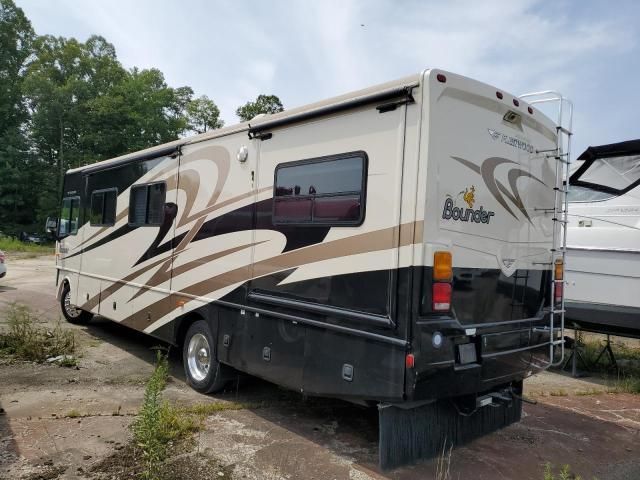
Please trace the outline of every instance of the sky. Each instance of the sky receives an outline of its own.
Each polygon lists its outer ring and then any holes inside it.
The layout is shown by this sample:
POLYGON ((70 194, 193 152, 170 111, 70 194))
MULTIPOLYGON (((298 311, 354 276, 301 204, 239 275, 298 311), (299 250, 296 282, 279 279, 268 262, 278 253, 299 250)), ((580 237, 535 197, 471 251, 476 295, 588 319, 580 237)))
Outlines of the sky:
POLYGON ((444 69, 483 81, 513 94, 549 89, 558 90, 575 103, 573 158, 588 146, 640 138, 638 79, 640 75, 640 3, 633 0, 608 1, 532 0, 437 1, 397 0, 254 0, 217 1, 207 0, 15 0, 30 19, 36 32, 85 40, 92 34, 102 35, 115 46, 120 61, 127 68, 160 68, 170 86, 191 86, 197 95, 205 94, 216 102, 227 125, 236 123, 235 108, 262 93, 278 95, 287 109, 432 68, 444 69))

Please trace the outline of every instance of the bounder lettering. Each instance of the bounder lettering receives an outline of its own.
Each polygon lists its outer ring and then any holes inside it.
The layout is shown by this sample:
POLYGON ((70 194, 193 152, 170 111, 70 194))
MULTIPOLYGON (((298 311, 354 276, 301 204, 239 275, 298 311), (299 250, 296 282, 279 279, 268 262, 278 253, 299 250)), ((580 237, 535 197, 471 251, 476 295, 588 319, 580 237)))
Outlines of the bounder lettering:
POLYGON ((452 220, 468 222, 481 223, 489 224, 491 217, 496 214, 492 211, 485 210, 482 206, 478 209, 464 208, 454 206, 454 202, 451 198, 447 198, 444 204, 444 208, 442 218, 446 220, 452 220))

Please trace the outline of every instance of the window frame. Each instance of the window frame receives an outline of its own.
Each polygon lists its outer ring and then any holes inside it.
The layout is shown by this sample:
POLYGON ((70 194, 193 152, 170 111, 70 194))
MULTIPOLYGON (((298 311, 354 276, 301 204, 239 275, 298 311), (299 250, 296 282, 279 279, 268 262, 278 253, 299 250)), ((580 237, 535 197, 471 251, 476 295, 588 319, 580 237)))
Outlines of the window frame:
POLYGON ((148 223, 149 213, 149 189, 151 186, 160 184, 164 186, 163 193, 163 199, 162 203, 163 209, 166 202, 167 186, 166 181, 157 181, 153 182, 140 184, 135 184, 130 187, 129 198, 128 223, 129 226, 138 227, 157 227, 162 225, 164 221, 164 214, 161 222, 157 223, 148 223), (132 221, 132 215, 133 211, 132 207, 133 191, 139 188, 145 188, 146 192, 145 207, 145 223, 137 223, 132 221))
POLYGON ((273 186, 272 195, 273 193, 272 209, 271 209, 273 225, 313 227, 355 227, 363 225, 366 215, 366 206, 368 174, 368 165, 369 161, 367 153, 362 150, 348 152, 281 163, 274 168, 273 186), (360 214, 358 219, 350 220, 314 221, 313 216, 313 203, 311 211, 311 220, 307 221, 291 220, 293 221, 284 221, 276 219, 276 203, 278 198, 293 198, 298 199, 313 198, 334 198, 342 196, 354 196, 358 194, 356 191, 314 195, 280 196, 276 196, 277 186, 278 172, 282 169, 313 164, 317 164, 346 159, 353 158, 358 156, 362 161, 362 176, 359 195, 360 197, 360 214))
POLYGON ((90 226, 102 227, 109 226, 114 226, 117 213, 117 209, 118 189, 115 187, 102 189, 91 191, 90 204, 90 209, 89 220, 90 226), (105 198, 104 194, 111 191, 115 191, 115 196, 116 204, 115 202, 114 222, 110 223, 105 223, 105 198), (102 223, 92 223, 93 209, 93 203, 94 195, 98 194, 103 194, 102 209, 102 223))
POLYGON ((80 227, 80 213, 82 209, 81 201, 81 197, 78 195, 71 196, 63 197, 62 200, 60 210, 62 214, 63 205, 65 200, 71 200, 71 205, 69 211, 69 225, 71 222, 73 211, 72 205, 74 200, 77 200, 78 204, 78 213, 76 226, 75 230, 71 230, 63 235, 60 234, 60 228, 62 224, 62 215, 59 216, 59 220, 58 224, 57 233, 58 237, 62 237, 73 236, 77 235, 78 231, 80 227))

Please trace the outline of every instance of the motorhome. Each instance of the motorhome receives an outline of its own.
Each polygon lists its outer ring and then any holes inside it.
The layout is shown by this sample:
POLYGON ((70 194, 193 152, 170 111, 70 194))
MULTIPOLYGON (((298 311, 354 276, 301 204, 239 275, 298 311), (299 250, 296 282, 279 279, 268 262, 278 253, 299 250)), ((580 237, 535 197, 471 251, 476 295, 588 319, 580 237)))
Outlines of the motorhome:
POLYGON ((567 231, 567 256, 566 315, 571 324, 583 329, 608 334, 636 337, 640 337, 640 235, 640 139, 590 147, 577 158, 578 166, 570 178, 569 201, 569 223, 567 231))
POLYGON ((308 395, 334 397, 380 409, 380 464, 385 468, 440 451, 444 441, 462 442, 520 419, 522 379, 548 366, 559 343, 555 336, 562 319, 560 230, 564 154, 559 138, 565 130, 535 107, 539 97, 521 97, 451 72, 429 69, 419 74, 330 99, 68 171, 65 175, 58 231, 57 294, 67 320, 84 323, 97 314, 182 348, 186 381, 200 393, 219 391, 238 371, 251 374, 308 395))

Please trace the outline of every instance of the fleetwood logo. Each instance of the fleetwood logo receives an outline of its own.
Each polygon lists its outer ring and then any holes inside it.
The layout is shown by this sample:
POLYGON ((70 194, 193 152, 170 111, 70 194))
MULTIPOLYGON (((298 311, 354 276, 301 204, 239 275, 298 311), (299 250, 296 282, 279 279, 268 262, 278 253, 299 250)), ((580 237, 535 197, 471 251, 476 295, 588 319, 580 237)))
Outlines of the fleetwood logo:
MULTIPOLYGON (((529 178, 545 186, 544 182, 521 168, 519 164, 511 160, 498 157, 491 157, 486 159, 479 165, 459 157, 452 156, 453 159, 480 175, 486 186, 489 191, 499 204, 512 216, 517 219, 519 219, 507 200, 520 211, 525 218, 531 223, 531 219, 524 205, 517 186, 517 180, 522 177, 529 178), (508 187, 504 184, 495 178, 495 171, 498 166, 505 164, 511 164, 515 165, 507 172, 508 187)), ((450 209, 454 208, 452 199, 447 199, 452 201, 450 209)), ((445 200, 445 212, 447 212, 447 203, 445 200)), ((452 212, 448 218, 453 218, 452 212)), ((487 221, 481 223, 489 223, 488 218, 487 221)), ((445 218, 444 212, 442 217, 445 218)), ((473 205, 468 203, 470 207, 473 205)))
POLYGON ((493 140, 500 140, 501 142, 527 152, 531 154, 535 152, 535 148, 529 143, 523 140, 504 134, 492 129, 487 129, 489 134, 493 140))
POLYGON ((490 223, 490 218, 496 214, 491 211, 484 210, 483 206, 476 210, 473 209, 475 201, 475 187, 473 184, 471 187, 459 192, 456 198, 462 197, 462 198, 469 208, 465 208, 457 207, 453 198, 449 195, 445 200, 442 218, 446 220, 453 219, 451 220, 479 223, 490 223))

